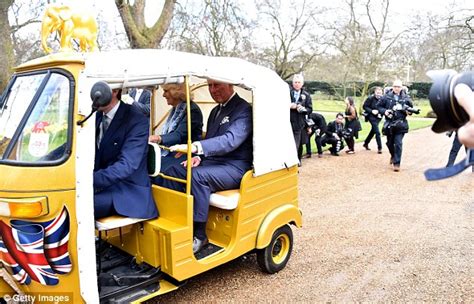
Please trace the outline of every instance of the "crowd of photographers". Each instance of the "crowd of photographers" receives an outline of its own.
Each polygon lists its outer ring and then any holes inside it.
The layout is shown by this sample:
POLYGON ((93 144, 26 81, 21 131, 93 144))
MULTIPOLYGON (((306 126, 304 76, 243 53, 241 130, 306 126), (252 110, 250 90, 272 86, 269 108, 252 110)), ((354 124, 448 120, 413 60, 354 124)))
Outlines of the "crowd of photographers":
MULTIPOLYGON (((302 75, 295 75, 292 82, 291 95, 290 119, 293 130, 299 160, 301 166, 301 158, 311 158, 311 139, 313 135, 317 149, 318 157, 322 157, 323 147, 329 145, 329 150, 332 156, 338 156, 347 144, 346 154, 354 154, 354 143, 361 128, 359 118, 353 97, 349 96, 345 98, 346 108, 344 113, 337 113, 335 120, 327 123, 322 115, 313 111, 311 95, 303 89, 304 80, 302 75), (304 144, 306 147, 307 155, 302 155, 304 144)), ((390 161, 394 171, 399 172, 400 168, 403 145, 403 138, 409 128, 407 120, 407 115, 419 114, 419 110, 414 108, 411 100, 400 80, 396 80, 390 89, 383 94, 383 88, 376 87, 373 94, 366 99, 363 105, 365 121, 370 122, 371 130, 364 142, 363 146, 366 150, 370 150, 369 143, 375 135, 377 146, 377 153, 382 154, 382 144, 379 123, 384 118, 382 132, 387 138, 387 146, 391 156, 390 161)))

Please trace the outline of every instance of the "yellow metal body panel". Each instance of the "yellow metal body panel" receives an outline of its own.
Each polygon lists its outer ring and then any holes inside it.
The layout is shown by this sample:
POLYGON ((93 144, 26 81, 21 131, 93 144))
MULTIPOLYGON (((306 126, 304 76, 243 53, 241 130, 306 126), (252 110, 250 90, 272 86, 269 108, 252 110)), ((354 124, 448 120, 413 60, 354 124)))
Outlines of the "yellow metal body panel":
MULTIPOLYGON (((50 220, 57 216, 65 206, 68 210, 70 222, 70 232, 68 246, 69 255, 73 266, 70 274, 58 275, 59 283, 53 286, 45 286, 33 280, 29 285, 16 284, 26 293, 51 293, 57 296, 65 295, 72 299, 72 303, 82 303, 79 279, 79 272, 77 260, 78 256, 76 206, 75 201, 76 197, 75 184, 75 139, 73 135, 72 151, 71 156, 63 163, 57 166, 44 166, 43 167, 0 165, 0 200, 11 201, 22 201, 32 198, 44 198, 47 203, 41 216, 28 220, 32 222, 42 222, 50 220)), ((77 85, 77 76, 82 67, 77 61, 66 60, 60 61, 67 64, 51 66, 51 60, 43 59, 36 61, 35 67, 62 68, 72 73, 77 85)), ((0 295, 13 292, 10 287, 0 278, 0 295)), ((75 101, 72 110, 77 109, 77 92, 72 92, 75 101)), ((0 217, 0 220, 9 225, 10 220, 15 218, 0 217)), ((71 123, 74 135, 76 126, 75 121, 79 116, 75 116, 75 120, 71 123)), ((25 70, 20 67, 17 71, 25 70)))

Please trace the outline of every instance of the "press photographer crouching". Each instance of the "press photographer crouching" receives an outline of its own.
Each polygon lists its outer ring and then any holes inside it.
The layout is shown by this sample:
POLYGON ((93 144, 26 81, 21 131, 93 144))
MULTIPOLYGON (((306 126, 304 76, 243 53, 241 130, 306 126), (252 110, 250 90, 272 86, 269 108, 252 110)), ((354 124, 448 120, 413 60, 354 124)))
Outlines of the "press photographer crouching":
POLYGON ((419 110, 413 108, 413 104, 410 97, 402 88, 402 84, 401 80, 396 80, 393 84, 392 89, 385 94, 381 99, 378 108, 379 112, 384 114, 385 118, 385 122, 382 130, 383 134, 387 136, 387 146, 391 155, 390 164, 393 165, 393 169, 395 172, 399 172, 400 168, 403 145, 403 138, 406 133, 408 133, 409 127, 406 117, 414 113, 419 115, 419 110))
POLYGON ((328 123, 326 131, 321 138, 321 142, 322 146, 326 146, 328 144, 333 145, 329 150, 333 156, 339 156, 339 152, 344 148, 343 140, 344 134, 344 116, 342 113, 338 113, 335 120, 328 123))
POLYGON ((438 169, 430 169, 425 172, 425 177, 429 180, 437 180, 453 176, 474 165, 474 75, 473 71, 464 72, 459 74, 452 70, 437 70, 426 73, 433 79, 433 84, 430 90, 429 97, 430 103, 437 116, 436 120, 431 129, 437 133, 456 130, 460 143, 465 145, 468 149, 466 159, 450 167, 438 169))

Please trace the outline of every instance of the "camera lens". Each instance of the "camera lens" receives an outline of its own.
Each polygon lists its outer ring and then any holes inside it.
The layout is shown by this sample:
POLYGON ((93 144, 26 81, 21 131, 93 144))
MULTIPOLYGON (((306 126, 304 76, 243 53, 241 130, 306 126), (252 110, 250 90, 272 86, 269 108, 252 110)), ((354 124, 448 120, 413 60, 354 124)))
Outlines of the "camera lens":
POLYGON ((458 74, 455 70, 433 70, 426 73, 433 81, 429 94, 430 103, 437 116, 436 120, 432 127, 433 132, 439 133, 459 128, 465 124, 469 119, 469 117, 465 110, 458 104, 458 102, 454 96, 454 89, 457 84, 463 83, 469 86, 474 92, 474 81, 473 79, 474 73, 471 71, 458 74))

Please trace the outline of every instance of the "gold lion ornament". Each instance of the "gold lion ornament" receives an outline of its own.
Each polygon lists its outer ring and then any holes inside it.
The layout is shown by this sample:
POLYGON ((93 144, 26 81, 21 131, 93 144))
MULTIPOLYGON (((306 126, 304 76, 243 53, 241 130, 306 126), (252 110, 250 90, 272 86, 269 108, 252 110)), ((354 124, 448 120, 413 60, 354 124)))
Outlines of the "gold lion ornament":
POLYGON ((72 39, 76 39, 79 41, 80 49, 85 52, 86 50, 93 51, 97 50, 97 39, 98 25, 93 15, 75 12, 67 6, 49 6, 46 10, 43 20, 41 33, 42 39, 42 47, 48 54, 53 50, 47 46, 47 40, 48 36, 57 31, 59 32, 61 51, 72 51, 72 39))

